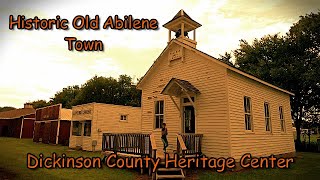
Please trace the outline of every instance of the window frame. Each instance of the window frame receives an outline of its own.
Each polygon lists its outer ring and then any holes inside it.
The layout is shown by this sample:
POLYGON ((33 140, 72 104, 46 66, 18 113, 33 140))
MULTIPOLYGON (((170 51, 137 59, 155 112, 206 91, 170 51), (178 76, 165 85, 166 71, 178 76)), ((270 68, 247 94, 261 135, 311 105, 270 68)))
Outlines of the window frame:
POLYGON ((127 122, 128 120, 128 114, 120 114, 120 121, 123 122, 127 122), (125 118, 124 119, 124 117, 125 117, 125 118))
POLYGON ((91 137, 92 129, 92 121, 91 120, 87 120, 83 122, 83 136, 90 137, 91 137), (86 125, 89 124, 90 124, 90 127, 88 132, 86 130, 86 125), (86 133, 88 133, 89 131, 89 134, 86 133))
POLYGON ((278 109, 279 111, 280 126, 280 131, 283 133, 287 132, 286 131, 285 119, 284 116, 283 107, 281 104, 278 109))
POLYGON ((162 124, 163 123, 165 122, 164 114, 165 108, 165 104, 164 100, 158 100, 154 101, 154 129, 157 130, 155 129, 160 129, 162 128, 162 124), (161 107, 160 103, 162 102, 162 114, 161 111, 161 107), (157 117, 159 117, 159 122, 157 122, 157 117), (157 111, 157 104, 159 109, 158 110, 158 114, 157 111), (161 124, 161 118, 162 116, 162 123, 161 124), (157 126, 158 124, 158 128, 157 126))
POLYGON ((248 132, 253 132, 253 125, 252 108, 252 101, 251 97, 247 96, 244 96, 243 101, 244 111, 244 115, 245 131, 248 132), (247 118, 248 116, 250 121, 248 124, 247 122, 247 118), (248 107, 247 102, 249 102, 249 106, 248 107), (250 130, 248 125, 249 123, 250 125, 250 130), (249 108, 249 111, 247 112, 248 109, 246 108, 249 108))
POLYGON ((82 136, 82 122, 80 121, 73 121, 72 124, 72 136, 82 136), (78 129, 76 133, 74 131, 74 127, 77 123, 79 127, 77 127, 78 129))
POLYGON ((272 130, 271 119, 270 107, 270 103, 266 101, 264 103, 264 109, 265 125, 265 130, 266 132, 270 132, 271 134, 272 130), (268 108, 268 114, 266 111, 266 104, 268 108), (267 128, 268 126, 269 128, 269 129, 267 128))

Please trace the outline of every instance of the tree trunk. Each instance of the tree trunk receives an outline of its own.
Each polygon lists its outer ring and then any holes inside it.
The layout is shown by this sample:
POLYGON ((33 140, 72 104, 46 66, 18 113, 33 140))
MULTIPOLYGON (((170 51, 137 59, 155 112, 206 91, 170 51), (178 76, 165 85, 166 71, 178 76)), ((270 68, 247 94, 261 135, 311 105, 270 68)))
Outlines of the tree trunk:
POLYGON ((299 146, 301 143, 301 138, 300 140, 301 134, 301 133, 300 129, 302 121, 303 109, 302 107, 299 107, 299 112, 297 112, 297 116, 298 116, 296 120, 296 125, 297 139, 296 141, 299 146))
POLYGON ((301 138, 300 140, 301 135, 300 137, 301 133, 300 129, 301 123, 302 122, 298 119, 297 118, 295 123, 296 127, 296 139, 297 137, 296 142, 299 144, 301 144, 301 138))
POLYGON ((292 112, 293 118, 294 116, 296 131, 296 144, 297 144, 299 148, 301 143, 301 133, 300 129, 302 120, 302 115, 301 117, 302 113, 301 112, 302 108, 299 106, 301 106, 299 102, 300 98, 299 99, 299 95, 296 94, 295 98, 293 99, 291 99, 292 105, 292 107, 291 107, 293 111, 292 112))

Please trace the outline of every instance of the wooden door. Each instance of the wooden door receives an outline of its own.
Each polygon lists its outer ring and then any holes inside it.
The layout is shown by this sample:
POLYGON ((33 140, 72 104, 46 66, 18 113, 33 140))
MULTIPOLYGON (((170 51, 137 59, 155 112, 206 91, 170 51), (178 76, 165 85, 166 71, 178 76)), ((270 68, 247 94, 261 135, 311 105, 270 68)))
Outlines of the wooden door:
POLYGON ((184 118, 183 116, 184 124, 184 133, 195 133, 195 114, 194 107, 192 106, 184 106, 184 118))

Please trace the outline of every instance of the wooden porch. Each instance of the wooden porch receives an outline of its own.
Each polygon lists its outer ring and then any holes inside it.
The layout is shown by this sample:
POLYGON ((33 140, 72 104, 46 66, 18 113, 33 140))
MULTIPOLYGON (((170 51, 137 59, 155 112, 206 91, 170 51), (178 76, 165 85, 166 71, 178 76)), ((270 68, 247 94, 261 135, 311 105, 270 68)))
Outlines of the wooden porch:
MULTIPOLYGON (((133 133, 104 133, 102 141, 102 151, 111 151, 114 153, 122 153, 135 155, 139 155, 142 157, 147 156, 151 157, 164 159, 164 153, 162 148, 158 149, 153 134, 133 133)), ((182 134, 178 133, 177 136, 177 144, 176 149, 169 149, 168 153, 176 153, 182 156, 200 156, 202 153, 201 147, 202 143, 202 139, 203 135, 201 134, 182 134)))
POLYGON ((103 134, 102 143, 102 151, 111 151, 114 153, 124 153, 130 155, 138 155, 142 157, 147 156, 151 157, 155 157, 156 149, 156 147, 155 142, 150 142, 154 140, 153 134, 134 133, 105 133, 103 134))
MULTIPOLYGON (((104 133, 102 141, 102 151, 106 154, 115 153, 119 156, 130 157, 145 157, 147 156, 155 160, 159 157, 161 159, 160 164, 163 165, 165 161, 165 154, 162 148, 157 148, 156 142, 155 138, 153 134, 133 133, 104 133)), ((176 153, 178 156, 180 158, 196 157, 202 155, 201 147, 203 134, 177 134, 177 144, 176 149, 168 149, 167 152, 172 159, 176 153)), ((153 175, 156 173, 152 173, 152 168, 150 165, 149 170, 149 175, 153 175)), ((158 168, 164 170, 165 172, 165 168, 158 168)), ((141 169, 141 173, 143 173, 143 169, 141 169)))

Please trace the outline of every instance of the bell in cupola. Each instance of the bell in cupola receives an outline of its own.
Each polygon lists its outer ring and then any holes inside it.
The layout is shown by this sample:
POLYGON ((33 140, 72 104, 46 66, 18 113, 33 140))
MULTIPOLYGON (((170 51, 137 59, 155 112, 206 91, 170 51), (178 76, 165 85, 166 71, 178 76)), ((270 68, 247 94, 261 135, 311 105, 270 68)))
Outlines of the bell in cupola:
MULTIPOLYGON (((181 36, 181 29, 179 29, 176 33, 175 35, 176 37, 177 38, 181 36)), ((184 37, 188 37, 189 39, 188 33, 186 30, 184 33, 184 37)))
POLYGON ((184 10, 180 10, 173 18, 172 20, 171 20, 162 26, 166 28, 169 30, 169 37, 168 44, 171 40, 171 32, 175 32, 175 36, 177 41, 183 42, 183 43, 195 48, 197 43, 196 40, 196 35, 195 30, 202 25, 192 19, 184 10), (193 31, 193 39, 190 39, 187 33, 191 31, 193 31))

